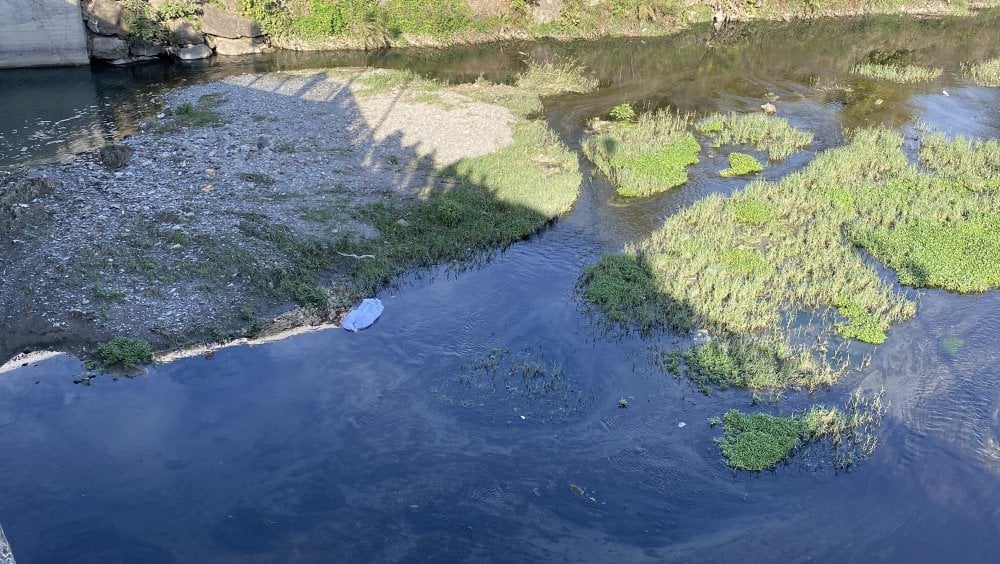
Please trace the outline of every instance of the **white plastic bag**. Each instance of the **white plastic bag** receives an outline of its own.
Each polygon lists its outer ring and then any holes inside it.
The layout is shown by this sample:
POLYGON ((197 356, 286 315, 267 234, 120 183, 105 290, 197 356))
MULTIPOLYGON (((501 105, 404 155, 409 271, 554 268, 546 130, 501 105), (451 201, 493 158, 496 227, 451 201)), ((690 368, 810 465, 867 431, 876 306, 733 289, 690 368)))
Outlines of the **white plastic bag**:
POLYGON ((373 299, 364 299, 359 306, 349 312, 344 318, 342 322, 342 327, 349 331, 356 332, 365 329, 373 324, 384 311, 384 307, 382 303, 378 298, 373 299))

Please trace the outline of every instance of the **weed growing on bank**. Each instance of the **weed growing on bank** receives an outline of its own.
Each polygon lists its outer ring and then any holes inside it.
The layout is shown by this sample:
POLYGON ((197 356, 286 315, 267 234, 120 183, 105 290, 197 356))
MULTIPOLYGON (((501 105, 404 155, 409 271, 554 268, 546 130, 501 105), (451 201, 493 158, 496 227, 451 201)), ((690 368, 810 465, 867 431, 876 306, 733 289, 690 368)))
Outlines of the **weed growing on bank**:
POLYGON ((151 363, 153 359, 151 346, 146 340, 128 337, 118 337, 110 341, 100 344, 95 350, 95 355, 104 369, 115 369, 130 370, 142 365, 151 363))
POLYGON ((963 66, 963 75, 968 79, 981 86, 990 87, 1000 87, 1000 58, 995 58, 979 63, 971 64, 963 66))
POLYGON ((851 73, 866 79, 902 83, 913 83, 930 82, 939 78, 943 71, 939 68, 930 68, 908 64, 881 64, 864 62, 858 64, 851 68, 851 73))
POLYGON ((689 130, 689 117, 663 110, 653 113, 643 114, 634 122, 613 122, 604 131, 591 136, 584 142, 584 153, 608 178, 611 183, 616 186, 618 194, 629 197, 646 197, 684 184, 688 179, 687 167, 697 163, 701 147, 689 130))
MULTIPOLYGON (((648 266, 657 294, 644 307, 667 308, 665 312, 643 315, 642 319, 687 318, 686 326, 702 328, 719 340, 718 349, 741 359, 736 366, 755 362, 757 350, 764 350, 783 361, 764 368, 765 376, 735 378, 723 369, 722 376, 705 378, 701 369, 684 371, 701 387, 704 380, 752 388, 811 387, 835 381, 846 367, 840 345, 831 346, 827 331, 836 331, 843 338, 881 344, 889 327, 913 315, 916 304, 884 277, 855 246, 861 246, 896 270, 902 283, 964 291, 979 291, 1000 285, 996 264, 1000 264, 1000 208, 995 143, 928 136, 921 151, 921 170, 909 163, 902 151, 900 134, 881 128, 856 132, 849 145, 820 153, 807 167, 776 182, 754 181, 732 197, 710 196, 671 218, 645 240, 627 248, 627 253, 648 266), (815 346, 802 346, 802 334, 814 335, 815 346)), ((592 280, 584 279, 584 297, 592 280)))
POLYGON ((812 133, 798 130, 791 126, 786 119, 767 115, 762 113, 734 113, 714 114, 698 120, 695 126, 698 131, 713 137, 713 146, 718 147, 725 145, 752 145, 759 151, 767 153, 770 161, 782 160, 808 146, 813 138, 812 133))

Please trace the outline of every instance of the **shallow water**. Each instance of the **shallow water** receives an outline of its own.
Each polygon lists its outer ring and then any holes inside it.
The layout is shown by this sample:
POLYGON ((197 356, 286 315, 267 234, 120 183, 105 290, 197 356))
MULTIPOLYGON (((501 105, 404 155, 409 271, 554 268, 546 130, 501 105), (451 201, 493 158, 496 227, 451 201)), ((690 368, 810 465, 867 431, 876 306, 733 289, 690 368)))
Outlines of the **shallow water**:
MULTIPOLYGON (((785 413, 814 402, 841 404, 852 388, 884 389, 891 404, 874 458, 848 473, 835 473, 814 448, 771 473, 732 473, 711 440, 721 433, 705 422, 732 407, 751 409, 751 395, 736 390, 705 397, 687 383, 663 375, 650 363, 650 346, 676 347, 678 339, 665 335, 649 340, 603 331, 582 308, 574 288, 580 271, 603 253, 645 236, 671 214, 710 193, 737 190, 746 181, 717 178, 724 159, 708 150, 685 187, 641 202, 621 201, 599 177, 587 182, 575 210, 552 228, 495 256, 482 267, 417 275, 381 295, 387 310, 375 327, 358 335, 332 329, 257 347, 236 347, 150 369, 141 378, 72 383, 83 369, 79 361, 63 356, 0 375, 0 520, 20 562, 349 561, 609 561, 769 560, 990 561, 1000 559, 1000 336, 1000 292, 964 297, 938 291, 921 292, 918 316, 891 331, 870 366, 828 391, 790 395, 768 410, 785 413), (544 366, 547 388, 506 369, 519 362, 544 366), (498 369, 476 368, 497 348, 498 369)), ((961 61, 1000 55, 997 20, 911 21, 901 25, 880 19, 741 28, 714 39, 702 31, 667 39, 456 49, 425 58, 395 52, 368 60, 372 64, 406 67, 451 80, 511 78, 528 58, 575 57, 600 74, 603 87, 594 94, 561 96, 546 100, 546 117, 570 145, 578 142, 581 123, 626 99, 648 109, 668 104, 686 111, 755 109, 768 91, 781 95, 780 114, 816 133, 815 151, 843 143, 843 128, 882 123, 910 130, 921 122, 953 134, 1000 137, 1000 90, 971 87, 956 75, 961 61), (893 87, 860 83, 845 72, 867 50, 903 44, 925 63, 946 67, 945 77, 933 85, 893 87), (846 84, 861 95, 850 96, 832 87, 846 84)), ((79 143, 126 131, 150 113, 166 87, 238 72, 359 62, 358 55, 273 56, 228 66, 42 71, 0 76, 33 77, 23 111, 3 112, 3 118, 42 116, 81 115, 60 133, 66 144, 31 145, 24 158, 9 124, 0 121, 5 166, 51 157, 79 143), (74 102, 56 95, 58 73, 86 77, 98 85, 74 102)), ((773 179, 808 162, 808 151, 764 171, 773 179)))

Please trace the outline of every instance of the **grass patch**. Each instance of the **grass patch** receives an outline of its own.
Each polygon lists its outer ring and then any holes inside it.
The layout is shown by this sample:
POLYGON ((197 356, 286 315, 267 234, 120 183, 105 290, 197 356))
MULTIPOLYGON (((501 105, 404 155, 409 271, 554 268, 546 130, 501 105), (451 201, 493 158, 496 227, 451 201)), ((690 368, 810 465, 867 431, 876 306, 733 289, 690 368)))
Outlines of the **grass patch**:
POLYGON ((160 130, 166 132, 173 132, 186 127, 204 127, 218 125, 224 123, 222 116, 215 110, 227 100, 222 94, 210 94, 201 95, 197 103, 185 102, 180 104, 170 112, 171 116, 171 123, 162 125, 160 130))
MULTIPOLYGON (((695 125, 696 129, 702 133, 714 136, 713 146, 718 147, 725 145, 739 145, 748 144, 753 146, 759 151, 767 153, 770 161, 783 160, 810 144, 813 138, 812 133, 800 131, 791 126, 785 118, 770 116, 760 113, 743 114, 734 112, 725 114, 714 114, 701 119, 695 125)), ((733 168, 732 162, 729 168, 733 168)))
POLYGON ((869 397, 856 390, 850 397, 844 409, 815 405, 802 414, 783 417, 762 413, 745 413, 732 409, 722 417, 723 437, 718 440, 722 453, 731 467, 738 470, 759 471, 770 469, 789 458, 797 448, 813 442, 828 439, 832 447, 832 459, 837 468, 846 469, 870 457, 874 452, 878 442, 876 433, 888 406, 884 404, 882 391, 869 397))
POLYGON ((851 73, 866 79, 884 81, 907 84, 912 83, 930 82, 939 78, 943 72, 941 68, 931 68, 908 64, 884 64, 864 62, 851 67, 851 73))
POLYGON ((763 169, 763 165, 753 156, 747 154, 736 152, 728 154, 728 168, 719 172, 720 176, 725 177, 741 176, 746 175, 760 173, 763 169))
POLYGON ((641 115, 635 123, 617 122, 610 125, 606 131, 591 136, 584 143, 584 153, 608 178, 610 182, 616 186, 618 194, 629 197, 646 197, 683 184, 688 180, 687 167, 697 163, 701 145, 688 130, 689 118, 662 110, 654 113, 641 115))
POLYGON ((668 309, 657 305, 659 297, 654 279, 648 266, 641 257, 619 254, 604 254, 596 264, 587 269, 579 282, 584 289, 583 299, 590 304, 599 307, 611 322, 625 326, 634 322, 643 333, 658 325, 668 325, 670 321, 663 316, 668 309))
POLYGON ((963 75, 969 80, 981 86, 990 87, 1000 87, 1000 58, 995 58, 980 63, 963 65, 963 75))
POLYGON ((992 142, 931 142, 921 155, 922 167, 911 165, 902 151, 900 134, 881 128, 857 131, 848 145, 820 153, 808 166, 775 182, 752 181, 745 190, 730 197, 710 196, 665 221, 662 227, 642 242, 626 247, 626 254, 644 257, 657 292, 645 307, 669 309, 664 313, 643 315, 642 320, 690 316, 685 326, 703 328, 720 340, 741 343, 747 339, 761 349, 778 351, 795 369, 778 372, 789 378, 737 382, 748 387, 813 387, 835 381, 848 367, 846 349, 830 341, 835 330, 843 337, 875 343, 883 341, 885 330, 915 313, 915 303, 882 276, 854 244, 862 245, 897 271, 903 283, 965 291, 980 291, 1000 285, 1000 212, 997 201, 996 169, 989 156, 996 150, 992 142))
POLYGON ((585 93, 597 89, 598 81, 595 77, 588 75, 586 68, 577 62, 548 63, 537 63, 533 61, 528 64, 527 70, 519 75, 516 84, 517 88, 523 88, 543 95, 564 92, 585 93))
POLYGON ((130 370, 142 365, 152 363, 152 348, 146 340, 128 337, 118 337, 110 341, 100 344, 95 350, 95 354, 104 369, 110 369, 117 368, 125 370, 130 370))

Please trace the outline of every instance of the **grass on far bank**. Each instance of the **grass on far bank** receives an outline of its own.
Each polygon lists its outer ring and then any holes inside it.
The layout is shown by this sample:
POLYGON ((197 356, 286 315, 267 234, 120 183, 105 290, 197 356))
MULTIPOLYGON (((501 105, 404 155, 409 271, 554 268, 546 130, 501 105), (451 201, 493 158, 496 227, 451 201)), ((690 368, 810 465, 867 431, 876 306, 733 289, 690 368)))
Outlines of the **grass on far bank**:
POLYGON ((734 112, 725 114, 721 113, 711 115, 701 119, 695 124, 696 129, 702 133, 714 136, 713 146, 750 144, 758 150, 768 154, 768 159, 773 161, 783 160, 810 144, 813 138, 812 133, 798 130, 791 126, 785 118, 770 116, 763 113, 739 113, 734 112))
POLYGON ((761 413, 745 413, 735 410, 728 411, 721 420, 724 434, 718 441, 723 455, 731 467, 738 470, 757 471, 771 469, 791 456, 796 449, 813 442, 829 440, 832 447, 833 462, 839 469, 846 469, 871 456, 877 445, 876 431, 888 407, 883 401, 883 391, 867 397, 857 390, 850 397, 844 409, 817 405, 800 414, 784 417, 761 413))
POLYGON ((910 83, 931 82, 940 77, 943 72, 941 68, 931 68, 908 64, 881 64, 864 62, 858 64, 851 68, 851 73, 867 79, 901 83, 910 83))
POLYGON ((609 124, 605 130, 589 137, 584 144, 584 153, 608 178, 620 195, 630 197, 645 197, 662 192, 683 184, 688 180, 687 168, 698 162, 700 144, 689 131, 689 117, 662 110, 653 113, 641 114, 635 122, 616 122, 609 124))
POLYGON ((978 63, 963 66, 963 75, 968 79, 981 86, 990 87, 1000 87, 1000 58, 996 58, 978 63))
MULTIPOLYGON (((835 381, 844 368, 840 344, 830 348, 828 332, 835 331, 845 338, 881 343, 890 326, 914 315, 916 304, 883 277, 854 246, 863 246, 898 272, 903 283, 935 286, 956 291, 976 291, 999 286, 997 218, 1000 213, 1000 169, 993 159, 1000 149, 995 141, 950 140, 938 135, 925 136, 921 153, 922 170, 910 164, 901 150, 902 138, 898 133, 882 128, 857 131, 848 145, 820 153, 807 167, 776 182, 756 180, 732 197, 710 196, 667 220, 659 231, 625 251, 647 267, 657 293, 647 304, 634 304, 631 309, 654 308, 637 320, 640 326, 648 325, 647 319, 688 318, 687 326, 705 329, 720 341, 720 350, 738 355, 741 363, 756 363, 753 351, 762 350, 783 361, 767 368, 765 376, 722 377, 725 383, 753 388, 813 387, 835 381), (817 346, 803 346, 802 335, 816 337, 817 346)), ((613 283, 585 274, 584 297, 601 308, 608 302, 600 294, 586 293, 590 285, 613 283)), ((617 277, 615 271, 601 271, 602 276, 617 277)))

